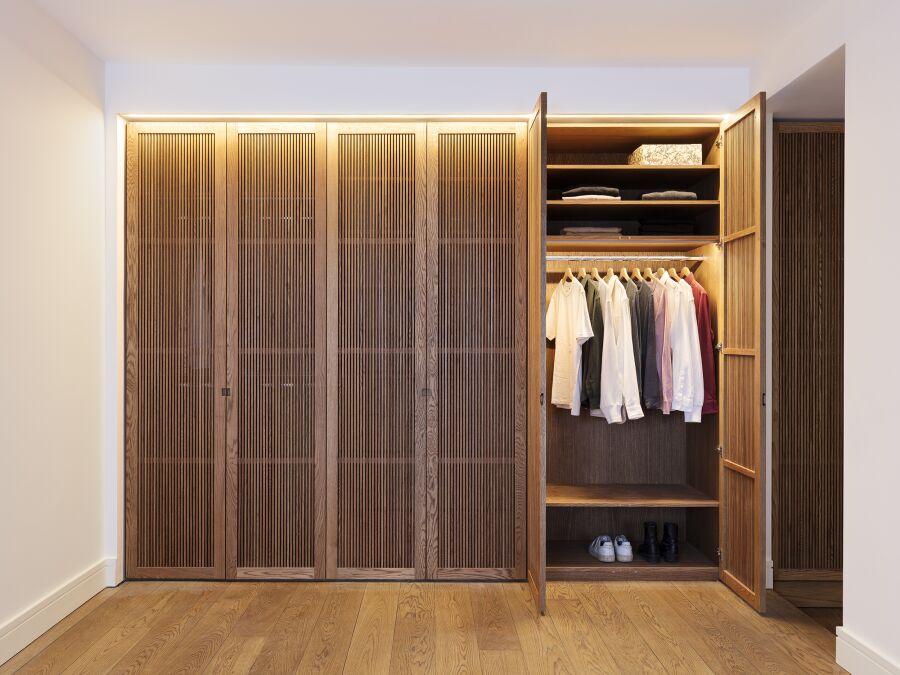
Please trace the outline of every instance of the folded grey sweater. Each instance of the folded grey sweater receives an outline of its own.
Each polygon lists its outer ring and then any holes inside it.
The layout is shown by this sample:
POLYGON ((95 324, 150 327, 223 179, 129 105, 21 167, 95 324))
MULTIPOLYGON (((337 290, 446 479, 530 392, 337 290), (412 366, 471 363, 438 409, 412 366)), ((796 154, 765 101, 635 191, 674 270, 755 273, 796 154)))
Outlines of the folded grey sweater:
POLYGON ((642 199, 647 200, 697 200, 697 194, 693 192, 672 190, 666 190, 668 191, 652 192, 647 192, 642 195, 642 199))

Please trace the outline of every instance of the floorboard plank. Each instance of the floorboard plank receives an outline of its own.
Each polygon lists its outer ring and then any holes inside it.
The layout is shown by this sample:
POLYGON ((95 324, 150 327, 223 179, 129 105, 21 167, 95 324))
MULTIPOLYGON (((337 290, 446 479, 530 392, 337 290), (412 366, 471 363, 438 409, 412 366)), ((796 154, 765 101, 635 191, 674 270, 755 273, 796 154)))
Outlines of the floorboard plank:
POLYGON ((162 666, 162 671, 170 675, 192 674, 203 670, 224 642, 246 608, 253 601, 260 584, 231 583, 194 625, 188 634, 175 647, 162 666))
POLYGON ((503 592, 499 584, 491 583, 469 585, 469 596, 476 624, 476 631, 479 649, 492 651, 521 650, 517 633, 503 592))
POLYGON ((330 586, 325 583, 297 583, 290 595, 285 607, 273 626, 250 670, 251 673, 294 673, 300 665, 305 650, 319 617, 326 598, 330 592, 330 586))
POLYGON ((519 675, 528 671, 523 654, 520 650, 480 650, 479 656, 484 672, 493 675, 519 675))
POLYGON ((110 671, 114 675, 130 675, 141 672, 153 672, 159 669, 178 644, 209 608, 228 588, 227 584, 220 582, 187 582, 182 585, 183 591, 179 592, 176 600, 168 605, 140 641, 136 644, 116 662, 110 671))
POLYGON ((505 584, 503 588, 524 656, 528 672, 538 674, 542 673, 573 674, 578 672, 568 655, 551 618, 547 616, 541 616, 536 607, 529 586, 525 584, 505 584))
POLYGON ((103 589, 53 626, 32 642, 0 666, 0 675, 8 675, 18 670, 58 638, 114 595, 121 587, 112 587, 103 589))
POLYGON ((327 594, 317 621, 314 626, 297 672, 308 673, 342 673, 344 665, 363 596, 366 590, 366 583, 335 583, 327 594))
POLYGON ((835 654, 835 635, 827 630, 819 630, 819 624, 807 614, 776 593, 769 591, 767 595, 766 618, 775 623, 779 630, 793 635, 797 635, 814 644, 825 653, 833 658, 835 654))
POLYGON ((608 584, 609 593, 653 652, 667 673, 711 673, 713 672, 690 645, 689 636, 683 635, 683 627, 673 611, 665 604, 655 604, 642 589, 640 583, 628 582, 621 584, 608 584))
POLYGON ((603 626, 601 637, 606 643, 616 662, 624 672, 639 672, 656 674, 663 670, 663 666, 615 600, 609 590, 610 584, 582 584, 577 588, 582 597, 592 608, 597 621, 603 626))
POLYGON ((363 597, 349 647, 344 669, 345 673, 387 672, 390 665, 400 586, 395 583, 369 583, 363 597))
POLYGON ((469 593, 465 587, 459 584, 442 584, 435 587, 435 608, 436 632, 435 647, 437 673, 469 674, 482 672, 482 666, 480 661, 475 618, 473 614, 469 593))
POLYGON ((429 584, 413 583, 404 585, 401 591, 398 604, 390 669, 390 673, 435 673, 435 624, 434 587, 429 584))
POLYGON ((606 643, 600 638, 599 633, 604 628, 596 622, 571 582, 555 582, 547 587, 548 606, 547 611, 561 638, 569 655, 574 662, 577 673, 619 673, 618 669, 606 643))
POLYGON ((27 675, 59 673, 80 657, 91 645, 115 625, 134 612, 139 612, 158 601, 161 596, 166 594, 159 582, 136 582, 124 586, 120 591, 89 614, 49 645, 21 668, 18 672, 27 675))

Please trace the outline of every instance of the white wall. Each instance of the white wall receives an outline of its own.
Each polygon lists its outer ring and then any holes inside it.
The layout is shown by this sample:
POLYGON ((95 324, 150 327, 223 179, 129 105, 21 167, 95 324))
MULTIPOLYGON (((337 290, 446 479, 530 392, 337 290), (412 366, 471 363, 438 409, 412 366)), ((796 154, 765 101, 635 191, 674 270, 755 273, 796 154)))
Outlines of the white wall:
POLYGON ((854 673, 900 672, 900 645, 897 615, 900 599, 897 569, 900 558, 900 509, 896 500, 900 463, 900 437, 896 425, 897 386, 900 381, 900 361, 889 350, 900 325, 892 301, 886 299, 878 282, 860 270, 883 270, 888 284, 895 270, 900 236, 894 204, 897 190, 895 160, 900 154, 900 135, 891 132, 891 126, 900 116, 900 92, 896 86, 896 71, 900 58, 900 4, 892 0, 859 0, 853 3, 830 1, 780 43, 769 48, 769 59, 753 73, 753 84, 772 93, 837 48, 846 43, 845 236, 845 277, 844 506, 844 619, 838 637, 838 661, 854 673))
POLYGON ((44 16, 22 2, 3 2, 0 13, 0 185, 0 475, 0 664, 107 582, 102 502, 103 442, 101 433, 103 346, 102 321, 104 209, 103 194, 104 167, 103 64, 44 16))

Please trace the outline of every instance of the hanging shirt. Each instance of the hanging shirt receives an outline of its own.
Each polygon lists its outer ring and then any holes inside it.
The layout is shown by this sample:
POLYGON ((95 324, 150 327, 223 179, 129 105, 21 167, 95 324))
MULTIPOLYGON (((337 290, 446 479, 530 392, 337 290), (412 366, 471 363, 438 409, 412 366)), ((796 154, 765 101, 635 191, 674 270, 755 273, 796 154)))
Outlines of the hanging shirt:
POLYGON ((696 280, 693 274, 688 274, 684 278, 691 287, 693 294, 699 337, 703 376, 704 390, 704 397, 702 414, 716 414, 718 411, 717 392, 715 374, 715 354, 714 347, 715 339, 710 316, 709 294, 696 280))
POLYGON ((631 315, 631 332, 636 374, 639 392, 642 400, 642 366, 640 357, 642 348, 641 341, 641 337, 638 322, 640 312, 639 303, 639 291, 638 287, 632 278, 628 277, 622 282, 625 289, 629 304, 631 315))
POLYGON ((581 389, 581 352, 583 343, 593 336, 588 313, 584 288, 580 282, 563 280, 555 288, 548 307, 546 321, 546 330, 547 338, 555 341, 554 365, 551 394, 551 403, 562 408, 571 409, 573 415, 580 415, 581 389))
POLYGON ((608 423, 622 423, 626 419, 638 419, 643 417, 638 389, 631 330, 631 311, 625 288, 619 279, 613 275, 606 283, 608 291, 605 303, 604 318, 604 339, 602 363, 600 403, 600 410, 591 410, 592 415, 605 417, 608 423))
POLYGON ((640 340, 639 388, 646 408, 659 408, 661 404, 660 384, 656 358, 656 342, 654 296, 651 284, 645 281, 641 280, 636 282, 638 293, 636 304, 637 312, 637 323, 640 340))
POLYGON ((586 278, 583 282, 586 292, 591 298, 589 305, 590 322, 595 337, 588 340, 583 347, 584 354, 583 363, 584 368, 582 402, 586 397, 589 410, 599 410, 601 389, 603 348, 605 337, 603 314, 608 293, 607 283, 590 278, 586 278))
POLYGON ((670 327, 670 318, 668 302, 668 294, 665 283, 669 276, 665 271, 660 278, 653 277, 650 283, 653 291, 656 346, 656 360, 660 391, 660 398, 658 407, 665 414, 669 414, 671 410, 672 394, 672 358, 671 345, 669 341, 670 327))
POLYGON ((703 402, 703 377, 696 317, 694 307, 693 292, 689 284, 683 280, 676 282, 669 277, 664 284, 671 293, 668 298, 670 312, 675 307, 670 324, 670 340, 672 347, 672 378, 673 382, 672 409, 685 412, 685 422, 700 422, 703 402))

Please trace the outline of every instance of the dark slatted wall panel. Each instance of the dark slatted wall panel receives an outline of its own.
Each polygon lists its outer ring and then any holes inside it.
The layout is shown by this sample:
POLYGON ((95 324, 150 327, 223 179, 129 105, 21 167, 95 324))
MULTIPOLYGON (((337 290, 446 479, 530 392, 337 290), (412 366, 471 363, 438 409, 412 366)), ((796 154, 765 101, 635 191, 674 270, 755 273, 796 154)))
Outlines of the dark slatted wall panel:
POLYGON ((217 424, 216 383, 216 296, 221 272, 216 269, 217 181, 217 137, 215 133, 147 133, 129 130, 126 298, 127 367, 126 372, 127 568, 129 576, 210 576, 218 560, 217 511, 224 507, 218 500, 217 424))
POLYGON ((322 319, 317 315, 316 296, 317 277, 316 260, 317 240, 315 177, 316 173, 315 133, 237 133, 237 172, 235 184, 238 213, 230 214, 236 246, 233 275, 235 292, 234 390, 236 490, 236 568, 313 568, 315 557, 315 505, 316 417, 318 386, 317 359, 325 359, 317 350, 316 325, 322 319))
POLYGON ((440 570, 495 569, 513 573, 523 553, 519 515, 524 506, 521 470, 524 466, 525 386, 525 283, 524 228, 517 205, 524 199, 517 181, 517 137, 515 133, 441 133, 437 135, 436 170, 436 204, 433 209, 437 265, 429 279, 436 287, 436 308, 429 308, 436 319, 436 403, 437 565, 440 570))
POLYGON ((417 245, 424 246, 423 204, 417 203, 417 136, 412 133, 338 133, 336 143, 337 264, 330 282, 337 287, 336 323, 331 336, 337 343, 336 457, 337 461, 337 568, 411 570, 415 564, 416 485, 417 341, 423 338, 421 327, 417 330, 416 295, 421 286, 421 268, 417 264, 417 245))
POLYGON ((834 570, 842 568, 843 388, 843 227, 844 136, 842 124, 777 123, 774 147, 773 298, 773 537, 775 569, 810 570, 834 570))

